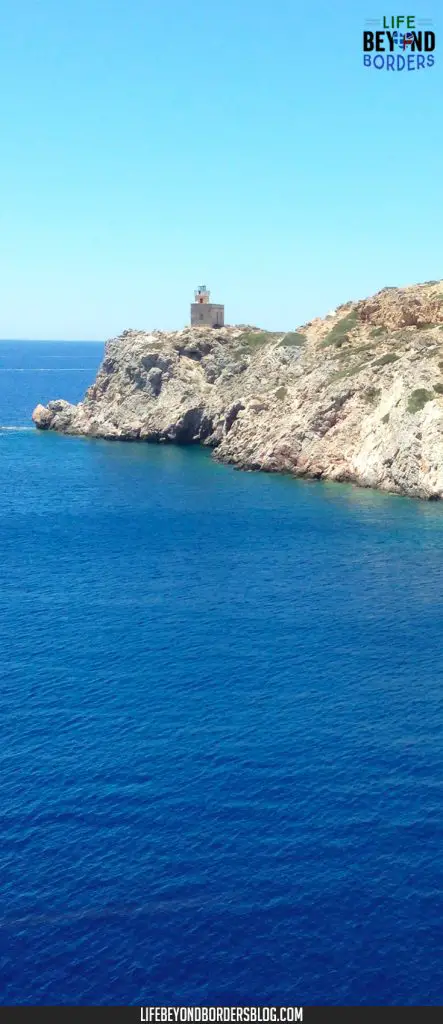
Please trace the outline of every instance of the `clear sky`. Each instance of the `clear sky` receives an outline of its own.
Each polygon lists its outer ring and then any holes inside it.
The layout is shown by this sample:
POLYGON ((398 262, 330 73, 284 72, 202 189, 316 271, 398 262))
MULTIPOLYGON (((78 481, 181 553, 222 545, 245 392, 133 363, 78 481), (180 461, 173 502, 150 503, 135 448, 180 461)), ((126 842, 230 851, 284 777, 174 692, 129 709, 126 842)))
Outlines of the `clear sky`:
POLYGON ((214 301, 225 302, 227 322, 254 323, 267 328, 289 329, 352 298, 364 297, 382 287, 443 277, 443 30, 437 0, 419 0, 407 10, 383 8, 379 0, 318 0, 313 6, 293 0, 0 0, 0 45, 0 338, 103 339, 128 327, 172 329, 186 324, 194 286, 204 282, 211 286, 214 301), (435 67, 417 72, 389 72, 363 68, 362 35, 365 20, 393 12, 433 18, 437 41, 435 67))

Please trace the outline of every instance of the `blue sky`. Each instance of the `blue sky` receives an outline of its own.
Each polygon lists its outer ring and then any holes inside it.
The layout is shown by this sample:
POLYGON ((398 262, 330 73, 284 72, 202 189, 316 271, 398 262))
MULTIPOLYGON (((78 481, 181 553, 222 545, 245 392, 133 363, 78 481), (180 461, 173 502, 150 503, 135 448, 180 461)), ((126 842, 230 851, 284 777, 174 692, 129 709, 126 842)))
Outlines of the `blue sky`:
POLYGON ((443 277, 442 129, 443 45, 437 0, 415 3, 409 10, 383 8, 377 0, 321 0, 312 7, 293 0, 124 0, 2 0, 0 46, 0 281, 0 337, 103 339, 128 327, 172 329, 186 324, 194 285, 204 282, 210 285, 214 301, 225 302, 227 322, 255 323, 266 328, 289 329, 352 298, 362 297, 384 287, 443 277), (363 68, 362 35, 365 19, 408 12, 433 19, 437 38, 436 67, 417 72, 390 73, 363 68))

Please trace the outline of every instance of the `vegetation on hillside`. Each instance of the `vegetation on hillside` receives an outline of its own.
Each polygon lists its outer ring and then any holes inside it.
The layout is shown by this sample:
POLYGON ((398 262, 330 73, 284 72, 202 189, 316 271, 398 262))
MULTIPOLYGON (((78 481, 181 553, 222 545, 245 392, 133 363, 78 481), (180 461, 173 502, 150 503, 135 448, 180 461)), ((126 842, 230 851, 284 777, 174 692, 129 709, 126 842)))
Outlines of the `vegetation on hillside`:
POLYGON ((352 310, 348 315, 344 317, 331 329, 322 342, 322 347, 326 347, 333 345, 340 347, 341 344, 348 339, 348 335, 357 325, 359 321, 359 317, 356 310, 352 310))
POLYGON ((384 355, 374 361, 374 366, 382 366, 390 364, 396 362, 400 357, 395 353, 385 353, 384 355))
POLYGON ((408 411, 413 414, 423 409, 425 404, 433 398, 433 393, 423 388, 419 388, 414 390, 410 395, 408 401, 408 411))
POLYGON ((256 349, 261 347, 265 344, 276 340, 281 337, 281 332, 261 331, 248 331, 239 335, 236 341, 241 351, 252 352, 256 349))
POLYGON ((300 332, 290 332, 285 334, 280 342, 280 346, 291 347, 303 347, 306 343, 307 339, 306 335, 300 332))

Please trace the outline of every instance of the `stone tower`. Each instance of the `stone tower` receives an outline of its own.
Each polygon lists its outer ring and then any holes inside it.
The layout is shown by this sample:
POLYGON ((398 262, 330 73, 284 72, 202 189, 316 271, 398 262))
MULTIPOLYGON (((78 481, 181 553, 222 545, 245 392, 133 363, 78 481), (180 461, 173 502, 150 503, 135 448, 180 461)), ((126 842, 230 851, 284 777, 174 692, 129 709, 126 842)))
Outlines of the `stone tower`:
POLYGON ((224 305, 211 303, 210 300, 210 293, 205 284, 200 286, 195 290, 194 301, 191 305, 191 325, 196 326, 201 326, 220 327, 224 325, 224 305))

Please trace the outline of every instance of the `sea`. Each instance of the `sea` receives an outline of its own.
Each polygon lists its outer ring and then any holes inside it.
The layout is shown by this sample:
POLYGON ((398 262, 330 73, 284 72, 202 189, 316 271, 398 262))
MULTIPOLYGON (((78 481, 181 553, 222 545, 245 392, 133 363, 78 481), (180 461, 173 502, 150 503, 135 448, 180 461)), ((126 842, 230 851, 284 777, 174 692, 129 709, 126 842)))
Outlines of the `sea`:
POLYGON ((85 342, 0 342, 0 892, 0 998, 1 1004, 58 1005, 442 1005, 443 989, 443 506, 347 486, 241 471, 215 463, 206 449, 66 437, 34 430, 30 416, 36 403, 60 397, 78 402, 94 378, 104 346, 85 342))

